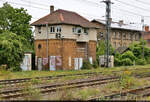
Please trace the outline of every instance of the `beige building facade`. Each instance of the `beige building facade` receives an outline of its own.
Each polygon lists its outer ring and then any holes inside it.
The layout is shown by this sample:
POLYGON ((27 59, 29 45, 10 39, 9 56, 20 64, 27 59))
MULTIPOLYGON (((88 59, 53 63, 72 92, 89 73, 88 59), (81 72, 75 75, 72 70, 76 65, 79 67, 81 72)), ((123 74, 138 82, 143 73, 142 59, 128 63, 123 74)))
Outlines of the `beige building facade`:
MULTIPOLYGON (((131 27, 132 28, 128 27, 129 28, 125 27, 128 25, 123 24, 123 21, 121 25, 120 22, 112 22, 110 33, 110 42, 113 47, 114 48, 116 49, 120 47, 128 47, 131 43, 135 42, 139 42, 142 36, 141 34, 141 30, 140 29, 136 29, 131 27)), ((106 29, 105 22, 100 20, 93 20, 92 22, 98 26, 100 28, 98 29, 97 30, 97 36, 98 40, 100 40, 105 39, 106 33, 106 29)))

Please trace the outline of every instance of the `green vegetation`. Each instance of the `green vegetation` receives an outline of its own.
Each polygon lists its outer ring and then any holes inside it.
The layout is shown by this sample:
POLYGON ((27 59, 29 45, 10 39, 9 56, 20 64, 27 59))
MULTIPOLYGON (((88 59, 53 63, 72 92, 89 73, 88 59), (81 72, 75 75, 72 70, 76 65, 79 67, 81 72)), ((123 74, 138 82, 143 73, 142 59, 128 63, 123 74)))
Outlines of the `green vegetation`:
POLYGON ((20 62, 22 61, 24 55, 23 44, 20 42, 24 40, 24 38, 20 36, 17 36, 16 34, 8 32, 5 32, 1 34, 0 37, 0 65, 5 65, 3 64, 7 65, 7 68, 10 69, 15 70, 19 70, 20 66, 20 62))
POLYGON ((24 56, 24 51, 33 51, 33 37, 31 28, 29 23, 31 20, 31 15, 28 14, 26 9, 25 11, 24 8, 14 8, 10 5, 8 3, 4 3, 2 7, 0 7, 0 15, 1 13, 0 20, 0 56, 0 66, 2 65, 6 65, 7 69, 9 69, 12 71, 16 71, 20 70, 20 63, 22 60, 24 56))
POLYGON ((89 61, 83 61, 83 65, 81 69, 92 69, 93 65, 92 67, 92 63, 91 65, 89 61))
POLYGON ((138 43, 134 43, 129 46, 129 51, 122 53, 124 54, 119 54, 118 51, 115 55, 114 62, 115 60, 115 66, 123 66, 121 65, 126 66, 130 66, 135 64, 138 65, 145 65, 149 63, 150 63, 150 58, 149 60, 150 56, 150 47, 149 49, 146 45, 146 43, 144 40, 144 60, 143 58, 143 54, 142 56, 143 52, 143 42, 142 40, 138 43))
MULTIPOLYGON (((61 71, 63 70, 59 71, 26 71, 14 72, 3 70, 0 71, 0 80, 4 79, 8 79, 23 78, 32 78, 37 77, 50 76, 54 76, 68 74, 73 74, 86 73, 90 72, 88 73, 94 72, 98 73, 101 72, 105 75, 113 75, 115 74, 111 72, 114 71, 119 71, 127 69, 131 70, 132 69, 136 69, 149 68, 150 66, 150 65, 138 65, 134 66, 126 66, 125 68, 125 66, 110 68, 100 68, 94 69, 94 67, 91 71, 91 69, 87 70, 88 69, 82 70, 75 70, 61 71)), ((146 71, 148 72, 150 71, 145 69, 143 70, 138 71, 138 73, 142 73, 146 71)))

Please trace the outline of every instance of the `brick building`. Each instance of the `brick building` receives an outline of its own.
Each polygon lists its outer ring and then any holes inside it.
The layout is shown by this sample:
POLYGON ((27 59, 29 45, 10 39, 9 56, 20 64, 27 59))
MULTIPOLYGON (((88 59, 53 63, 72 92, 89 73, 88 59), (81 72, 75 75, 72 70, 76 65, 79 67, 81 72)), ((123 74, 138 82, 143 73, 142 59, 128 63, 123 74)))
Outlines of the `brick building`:
POLYGON ((36 63, 38 70, 76 70, 80 69, 83 63, 83 60, 90 60, 91 64, 96 58, 96 51, 97 31, 97 27, 86 19, 78 14, 74 12, 69 11, 60 9, 54 11, 54 6, 50 6, 50 14, 47 15, 32 23, 31 25, 36 27, 35 28, 35 45, 36 59, 36 63))
MULTIPOLYGON (((124 48, 128 47, 133 41, 136 42, 138 42, 142 36, 141 37, 141 33, 142 27, 139 25, 134 26, 130 24, 131 25, 127 24, 124 24, 124 22, 122 20, 118 22, 115 22, 111 20, 111 29, 110 38, 110 42, 114 48, 122 48, 120 47, 124 48)), ((99 27, 99 29, 97 29, 97 36, 98 40, 101 40, 105 38, 106 32, 106 23, 105 23, 106 21, 104 20, 96 19, 91 21, 99 27)))
POLYGON ((145 32, 143 32, 144 40, 148 41, 147 42, 147 46, 150 47, 150 35, 149 26, 145 26, 145 32))

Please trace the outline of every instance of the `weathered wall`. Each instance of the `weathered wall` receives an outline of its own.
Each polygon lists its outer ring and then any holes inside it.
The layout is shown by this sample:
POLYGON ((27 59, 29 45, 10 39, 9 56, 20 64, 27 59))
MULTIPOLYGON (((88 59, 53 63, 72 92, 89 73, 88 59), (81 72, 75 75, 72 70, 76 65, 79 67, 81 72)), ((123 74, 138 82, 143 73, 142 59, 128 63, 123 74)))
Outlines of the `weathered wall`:
MULTIPOLYGON (((61 34, 63 37, 63 38, 72 39, 76 39, 77 41, 81 41, 88 42, 90 40, 95 40, 96 42, 97 38, 97 33, 96 29, 92 28, 89 28, 88 35, 87 35, 83 33, 79 34, 81 35, 79 36, 76 34, 72 32, 72 28, 76 26, 68 25, 58 25, 61 26, 61 31, 62 29, 61 34)), ((41 29, 41 34, 38 33, 38 29, 39 28, 35 27, 35 40, 46 39, 47 37, 47 30, 45 26, 42 26, 41 29)), ((49 26, 48 29, 48 39, 55 39, 55 34, 57 33, 51 33, 49 32, 50 28, 49 26)))
MULTIPOLYGON (((77 43, 76 40, 70 39, 62 39, 64 40, 56 39, 50 39, 48 42, 49 47, 48 45, 49 51, 48 56, 61 56, 62 61, 62 65, 60 66, 56 66, 56 70, 69 70, 74 69, 74 58, 81 58, 86 59, 87 55, 86 57, 86 50, 88 50, 88 57, 92 57, 93 61, 96 59, 96 41, 89 41, 88 43, 84 42, 77 43), (89 45, 86 45, 87 44, 89 45)), ((36 55, 39 59, 40 56, 40 58, 44 58, 48 57, 46 55, 46 40, 35 40, 35 43, 36 55), (41 44, 41 48, 39 50, 38 45, 41 44)), ((43 67, 44 70, 49 70, 49 64, 48 64, 44 66, 43 67)))

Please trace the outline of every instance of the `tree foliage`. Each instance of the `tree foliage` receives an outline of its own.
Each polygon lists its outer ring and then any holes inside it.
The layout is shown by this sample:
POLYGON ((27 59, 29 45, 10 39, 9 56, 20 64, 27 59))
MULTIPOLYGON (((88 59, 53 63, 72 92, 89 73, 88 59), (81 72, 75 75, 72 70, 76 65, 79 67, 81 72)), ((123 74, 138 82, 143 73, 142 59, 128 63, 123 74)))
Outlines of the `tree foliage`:
POLYGON ((25 48, 30 48, 33 43, 33 40, 32 31, 29 23, 31 19, 31 15, 28 14, 26 9, 25 11, 24 8, 14 8, 10 5, 8 3, 4 3, 3 5, 4 6, 0 8, 0 15, 1 13, 0 20, 0 34, 4 32, 9 31, 14 33, 18 36, 21 36, 25 38, 27 42, 22 42, 25 44, 23 45, 27 47, 25 48))
POLYGON ((19 69, 20 63, 22 60, 24 56, 24 53, 23 44, 20 42, 25 41, 24 37, 18 36, 16 34, 9 32, 5 32, 1 34, 0 37, 0 65, 4 65, 3 64, 7 65, 7 68, 14 68, 14 67, 19 69))

